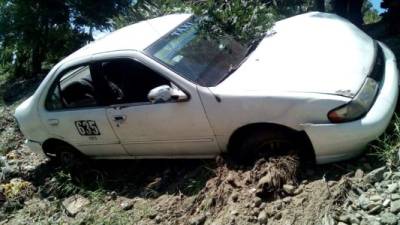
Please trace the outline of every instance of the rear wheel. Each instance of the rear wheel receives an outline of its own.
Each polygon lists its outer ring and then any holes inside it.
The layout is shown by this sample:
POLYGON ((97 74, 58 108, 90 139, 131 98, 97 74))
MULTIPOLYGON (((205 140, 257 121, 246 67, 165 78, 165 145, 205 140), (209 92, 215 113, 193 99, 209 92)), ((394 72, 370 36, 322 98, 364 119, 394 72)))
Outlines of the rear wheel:
POLYGON ((77 150, 73 147, 65 143, 59 142, 57 143, 53 143, 51 147, 51 151, 47 152, 46 155, 52 160, 64 167, 68 167, 76 165, 80 163, 84 159, 84 155, 82 154, 77 150))

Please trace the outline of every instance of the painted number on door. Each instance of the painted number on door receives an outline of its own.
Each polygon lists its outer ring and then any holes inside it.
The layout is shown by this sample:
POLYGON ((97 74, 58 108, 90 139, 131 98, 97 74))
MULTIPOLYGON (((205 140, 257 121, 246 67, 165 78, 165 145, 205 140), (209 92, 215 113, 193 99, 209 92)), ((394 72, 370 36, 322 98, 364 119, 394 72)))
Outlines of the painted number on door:
POLYGON ((75 121, 75 125, 80 135, 85 136, 101 135, 100 134, 100 132, 95 121, 89 120, 83 120, 79 121, 75 121))

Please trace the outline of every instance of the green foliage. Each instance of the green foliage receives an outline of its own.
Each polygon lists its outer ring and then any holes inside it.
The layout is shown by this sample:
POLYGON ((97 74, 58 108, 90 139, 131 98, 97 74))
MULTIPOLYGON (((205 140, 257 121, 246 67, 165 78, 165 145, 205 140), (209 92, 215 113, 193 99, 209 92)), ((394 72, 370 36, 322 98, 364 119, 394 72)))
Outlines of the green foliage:
POLYGON ((136 23, 143 20, 146 20, 161 16, 168 14, 179 12, 191 12, 191 2, 182 0, 155 0, 151 1, 147 0, 139 0, 134 4, 121 11, 121 13, 116 16, 112 19, 113 28, 117 29, 121 28, 130 24, 136 23))
POLYGON ((364 24, 370 24, 378 22, 382 19, 381 18, 377 10, 373 8, 373 6, 371 2, 367 1, 365 1, 363 5, 362 11, 363 15, 363 18, 364 24))
POLYGON ((195 14, 199 16, 203 29, 209 32, 217 34, 220 33, 227 33, 233 36, 237 40, 247 43, 255 39, 259 39, 261 37, 272 27, 276 17, 276 12, 273 7, 267 7, 265 4, 258 0, 245 1, 241 0, 224 1, 224 0, 215 1, 211 0, 208 0, 194 5, 193 9, 195 14))
POLYGON ((12 67, 13 73, 18 75, 29 74, 32 76, 42 72, 42 64, 45 61, 51 64, 59 60, 63 56, 67 55, 92 39, 91 32, 95 28, 102 30, 110 28, 111 24, 110 18, 114 16, 131 4, 131 0, 106 0, 101 2, 101 4, 94 0, 85 0, 81 1, 73 0, 62 1, 46 0, 0 0, 0 68, 10 69, 12 67))
POLYGON ((385 162, 391 166, 398 165, 400 160, 398 154, 400 146, 400 117, 397 115, 395 115, 389 128, 389 131, 382 136, 377 142, 378 143, 372 146, 373 152, 372 154, 378 157, 381 161, 385 162))

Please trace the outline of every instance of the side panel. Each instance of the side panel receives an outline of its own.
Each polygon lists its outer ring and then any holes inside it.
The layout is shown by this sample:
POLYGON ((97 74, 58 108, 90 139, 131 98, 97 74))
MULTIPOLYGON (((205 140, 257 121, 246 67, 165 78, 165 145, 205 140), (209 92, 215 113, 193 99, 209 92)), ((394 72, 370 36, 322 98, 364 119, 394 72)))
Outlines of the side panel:
POLYGON ((229 139, 235 130, 246 125, 257 123, 270 123, 282 125, 297 130, 303 130, 302 124, 306 121, 313 121, 317 123, 323 122, 327 122, 327 113, 332 109, 349 101, 349 99, 343 97, 317 94, 287 93, 250 92, 234 93, 231 91, 227 93, 217 87, 212 90, 205 88, 198 89, 212 128, 216 135, 220 148, 226 150, 229 139), (220 102, 216 100, 216 95, 220 100, 220 102))

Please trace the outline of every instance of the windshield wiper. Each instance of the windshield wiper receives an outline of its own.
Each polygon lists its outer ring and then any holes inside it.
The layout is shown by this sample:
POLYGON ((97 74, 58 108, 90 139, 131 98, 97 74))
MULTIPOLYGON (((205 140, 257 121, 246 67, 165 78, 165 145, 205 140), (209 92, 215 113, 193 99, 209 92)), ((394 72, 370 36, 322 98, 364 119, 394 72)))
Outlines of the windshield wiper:
POLYGON ((257 48, 259 44, 263 39, 264 38, 259 38, 257 39, 252 41, 247 48, 246 52, 243 59, 240 63, 235 66, 231 65, 230 69, 228 71, 227 76, 228 76, 237 70, 246 60, 251 53, 257 48))

